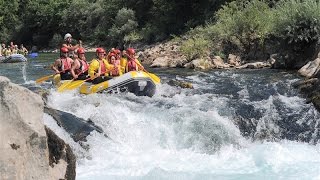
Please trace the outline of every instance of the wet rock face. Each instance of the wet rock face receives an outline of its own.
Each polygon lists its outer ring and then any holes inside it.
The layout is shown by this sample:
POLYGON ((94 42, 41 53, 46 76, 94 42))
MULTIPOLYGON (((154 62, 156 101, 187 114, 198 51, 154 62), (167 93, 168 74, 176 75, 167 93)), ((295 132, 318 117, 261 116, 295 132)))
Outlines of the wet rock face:
POLYGON ((310 78, 312 79, 303 80, 299 81, 294 84, 294 87, 299 89, 300 92, 307 98, 307 102, 310 103, 312 102, 316 109, 320 112, 320 82, 318 78, 310 78))
POLYGON ((68 163, 62 159, 58 162, 53 162, 53 166, 49 166, 49 151, 53 151, 48 146, 47 135, 43 123, 43 102, 40 96, 27 89, 12 83, 6 78, 0 76, 0 115, 1 119, 0 124, 0 155, 0 179, 65 179, 67 170, 68 163))
POLYGON ((94 130, 100 133, 104 133, 103 132, 102 128, 96 125, 91 121, 87 121, 72 114, 54 109, 48 107, 44 107, 44 112, 53 117, 53 118, 57 123, 60 127, 64 128, 71 136, 75 142, 82 141, 87 141, 86 138, 94 130))
MULTIPOLYGON (((297 116, 293 113, 290 114, 286 113, 286 109, 279 105, 275 106, 277 112, 283 112, 283 114, 277 114, 273 117, 270 113, 270 117, 265 117, 265 112, 261 112, 255 109, 253 105, 245 105, 241 104, 242 107, 237 110, 233 119, 234 124, 238 126, 240 131, 243 136, 256 141, 280 141, 284 139, 288 140, 304 142, 315 144, 319 143, 320 139, 320 133, 318 130, 320 126, 317 119, 313 117, 311 118, 305 117, 302 119, 297 116)), ((273 103, 277 104, 279 99, 275 98, 273 103)), ((308 107, 306 109, 301 111, 308 111, 308 107)), ((272 112, 272 109, 269 110, 272 112)))
POLYGON ((48 138, 49 158, 49 166, 54 167, 62 161, 65 162, 69 162, 66 165, 65 179, 72 180, 70 179, 75 179, 76 175, 76 157, 72 151, 71 147, 67 144, 60 138, 51 130, 49 128, 45 127, 46 133, 48 138))

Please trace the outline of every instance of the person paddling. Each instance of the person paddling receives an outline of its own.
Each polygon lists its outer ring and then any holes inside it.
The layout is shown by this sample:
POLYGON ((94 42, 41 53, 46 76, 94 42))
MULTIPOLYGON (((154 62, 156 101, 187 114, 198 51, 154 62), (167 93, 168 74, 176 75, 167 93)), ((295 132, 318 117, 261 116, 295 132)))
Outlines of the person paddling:
POLYGON ((93 84, 97 84, 108 80, 112 78, 108 76, 108 74, 114 67, 114 66, 109 64, 105 57, 106 52, 105 51, 103 48, 97 48, 96 51, 96 58, 91 61, 89 68, 89 75, 91 79, 93 84))
POLYGON ((4 44, 2 44, 2 53, 1 54, 6 57, 11 55, 11 53, 10 48, 6 48, 6 45, 4 44))
POLYGON ((125 68, 125 72, 135 71, 144 70, 144 68, 141 64, 138 59, 135 58, 135 50, 132 48, 128 48, 126 52, 127 60, 123 59, 124 63, 123 61, 122 64, 125 68))
POLYGON ((112 53, 110 53, 109 56, 109 63, 115 67, 110 71, 109 75, 110 73, 110 76, 114 76, 113 77, 122 75, 122 73, 120 63, 120 59, 117 59, 116 54, 112 53))
POLYGON ((18 53, 24 55, 24 56, 28 55, 28 51, 24 46, 22 43, 20 46, 20 49, 18 49, 18 53))
POLYGON ((87 61, 86 60, 85 56, 85 52, 84 48, 79 48, 77 51, 77 53, 78 57, 76 57, 72 65, 71 69, 71 73, 75 81, 76 80, 84 80, 88 78, 88 73, 89 65, 87 61))
POLYGON ((63 47, 61 48, 60 49, 60 58, 56 60, 55 61, 52 67, 52 69, 57 73, 55 74, 60 74, 61 78, 61 80, 69 80, 73 78, 70 72, 73 61, 72 59, 67 56, 68 52, 68 49, 64 47, 63 47))

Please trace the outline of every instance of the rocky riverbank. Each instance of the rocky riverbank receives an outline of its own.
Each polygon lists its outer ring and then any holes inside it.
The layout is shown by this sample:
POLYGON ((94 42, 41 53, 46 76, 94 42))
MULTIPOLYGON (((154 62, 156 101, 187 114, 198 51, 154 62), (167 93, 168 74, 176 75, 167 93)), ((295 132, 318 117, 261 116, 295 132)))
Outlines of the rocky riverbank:
POLYGON ((157 44, 144 49, 137 54, 139 59, 145 64, 149 65, 151 67, 158 67, 181 68, 186 68, 202 70, 219 69, 224 69, 235 68, 239 69, 248 68, 255 69, 264 68, 268 68, 273 67, 276 61, 275 59, 275 55, 270 56, 269 58, 264 60, 252 62, 245 62, 243 59, 242 61, 240 56, 232 54, 228 54, 228 57, 224 59, 219 56, 214 56, 206 55, 190 60, 188 60, 184 54, 180 50, 180 43, 173 41, 168 41, 168 42, 157 44))
MULTIPOLYGON (((312 102, 320 112, 320 92, 319 94, 320 87, 318 78, 320 69, 320 48, 319 44, 312 44, 311 47, 300 52, 294 52, 286 47, 274 47, 270 45, 270 48, 263 54, 271 54, 268 56, 264 55, 260 57, 268 57, 261 60, 254 60, 252 61, 244 60, 238 55, 230 54, 224 59, 219 56, 214 56, 206 55, 200 58, 189 60, 186 57, 180 50, 181 42, 170 41, 162 43, 156 44, 143 49, 138 54, 139 59, 145 64, 149 65, 151 67, 187 68, 199 70, 222 69, 228 69, 232 68, 236 69, 251 68, 249 69, 270 68, 299 69, 298 73, 306 79, 297 83, 295 87, 299 89, 303 95, 308 98, 308 102, 312 102), (292 64, 293 61, 296 64, 292 64)), ((262 54, 260 51, 255 54, 262 54)))

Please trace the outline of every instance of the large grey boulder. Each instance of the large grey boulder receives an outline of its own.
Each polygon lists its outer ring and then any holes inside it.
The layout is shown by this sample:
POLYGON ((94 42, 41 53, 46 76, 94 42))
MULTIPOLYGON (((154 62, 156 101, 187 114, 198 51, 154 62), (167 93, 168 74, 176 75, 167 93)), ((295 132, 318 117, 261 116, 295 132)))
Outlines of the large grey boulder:
MULTIPOLYGON (((69 166, 69 168, 74 168, 69 170, 69 175, 67 175, 67 167, 69 163, 61 157, 57 157, 53 154, 49 152, 47 136, 43 123, 43 102, 40 96, 27 89, 12 83, 6 78, 0 76, 0 135, 0 179, 44 179, 48 180, 53 179, 75 179, 75 173, 71 174, 75 169, 75 161, 72 162, 74 166, 69 166), (50 156, 57 161, 50 163, 49 161, 49 156, 50 156)), ((68 151, 68 157, 74 157, 72 152, 68 151)), ((55 151, 59 151, 59 149, 51 149, 51 152, 55 151)), ((61 148, 62 151, 68 148, 61 148)))
POLYGON ((299 74, 308 78, 315 77, 319 71, 320 69, 320 58, 318 58, 313 61, 309 61, 308 63, 298 70, 298 72, 299 74))

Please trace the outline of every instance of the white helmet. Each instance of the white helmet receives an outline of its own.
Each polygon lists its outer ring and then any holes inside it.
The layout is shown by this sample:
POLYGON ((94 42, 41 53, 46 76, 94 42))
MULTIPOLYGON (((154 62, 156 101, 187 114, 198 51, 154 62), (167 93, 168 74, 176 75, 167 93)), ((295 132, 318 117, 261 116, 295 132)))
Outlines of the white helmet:
POLYGON ((64 39, 65 40, 70 37, 71 38, 72 37, 70 33, 66 33, 68 34, 65 34, 64 39))

